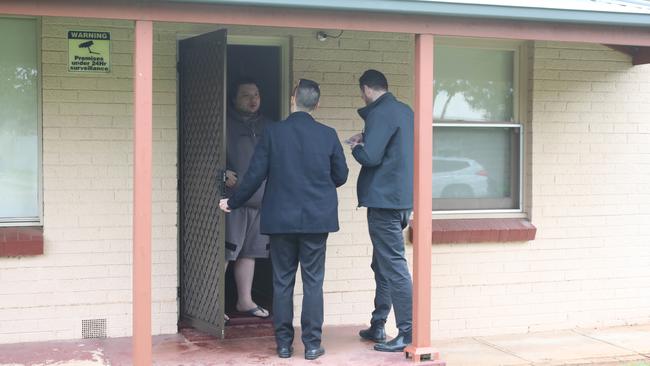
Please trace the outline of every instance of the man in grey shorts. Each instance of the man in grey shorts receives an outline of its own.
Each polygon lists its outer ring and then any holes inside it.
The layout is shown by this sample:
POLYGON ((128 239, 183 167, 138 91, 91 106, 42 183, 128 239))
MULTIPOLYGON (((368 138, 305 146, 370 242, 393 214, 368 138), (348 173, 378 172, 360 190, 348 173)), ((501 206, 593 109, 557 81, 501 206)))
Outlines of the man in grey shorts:
MULTIPOLYGON (((243 206, 226 215, 226 260, 232 262, 238 297, 236 309, 250 315, 264 318, 269 316, 269 312, 253 302, 251 292, 256 258, 269 258, 269 237, 260 233, 260 208, 265 186, 264 183, 243 206)), ((251 79, 242 79, 237 81, 232 85, 230 101, 227 116, 227 153, 226 196, 230 198, 239 187, 237 177, 243 177, 248 169, 255 147, 267 124, 273 122, 259 113, 260 103, 260 95, 257 83, 251 79)))

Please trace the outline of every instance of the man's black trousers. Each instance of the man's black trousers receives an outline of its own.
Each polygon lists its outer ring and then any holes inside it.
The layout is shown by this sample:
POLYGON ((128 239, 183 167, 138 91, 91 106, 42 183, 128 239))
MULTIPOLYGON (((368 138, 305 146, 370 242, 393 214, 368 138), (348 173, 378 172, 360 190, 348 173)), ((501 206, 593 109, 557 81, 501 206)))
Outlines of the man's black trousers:
POLYGON ((391 209, 367 208, 367 217, 370 237, 373 245, 373 255, 371 264, 375 277, 376 289, 374 302, 375 308, 372 314, 371 324, 385 323, 392 305, 394 309, 397 327, 400 333, 411 336, 412 326, 412 280, 409 272, 405 254, 403 235, 402 230, 407 227, 411 209, 391 209))
POLYGON ((302 340, 306 349, 318 348, 321 343, 323 316, 323 287, 327 233, 317 234, 270 234, 270 252, 273 269, 273 320, 277 346, 291 346, 294 336, 293 321, 293 297, 296 271, 300 262, 303 287, 303 296, 301 320, 302 340))

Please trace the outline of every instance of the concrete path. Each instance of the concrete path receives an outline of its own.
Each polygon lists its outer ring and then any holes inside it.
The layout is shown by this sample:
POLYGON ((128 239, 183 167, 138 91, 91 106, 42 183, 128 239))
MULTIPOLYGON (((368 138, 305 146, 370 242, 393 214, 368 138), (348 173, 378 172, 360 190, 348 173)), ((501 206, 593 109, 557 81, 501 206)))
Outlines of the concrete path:
POLYGON ((535 333, 461 339, 436 342, 436 346, 441 350, 441 355, 448 365, 457 366, 491 366, 495 365, 514 366, 532 365, 539 366, 572 365, 615 365, 650 366, 650 325, 594 329, 581 329, 535 333))

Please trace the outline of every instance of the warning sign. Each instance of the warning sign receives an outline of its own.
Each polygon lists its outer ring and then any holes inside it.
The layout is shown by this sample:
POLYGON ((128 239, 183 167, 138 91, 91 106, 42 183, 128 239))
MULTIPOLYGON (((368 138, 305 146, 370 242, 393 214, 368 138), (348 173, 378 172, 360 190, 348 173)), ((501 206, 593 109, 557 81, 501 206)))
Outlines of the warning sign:
POLYGON ((73 72, 81 72, 106 73, 110 72, 110 32, 84 31, 68 31, 69 58, 68 67, 68 71, 73 72))

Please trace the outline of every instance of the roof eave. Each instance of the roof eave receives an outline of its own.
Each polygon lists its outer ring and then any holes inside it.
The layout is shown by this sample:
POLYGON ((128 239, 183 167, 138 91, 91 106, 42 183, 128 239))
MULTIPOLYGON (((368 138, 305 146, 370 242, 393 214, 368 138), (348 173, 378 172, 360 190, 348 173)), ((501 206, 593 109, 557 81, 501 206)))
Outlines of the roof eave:
POLYGON ((627 26, 650 27, 650 14, 595 11, 582 11, 558 9, 487 5, 435 2, 411 0, 329 0, 325 1, 301 0, 166 0, 172 2, 199 3, 206 3, 226 5, 280 7, 318 10, 372 12, 428 15, 471 18, 498 19, 564 23, 614 25, 627 26))

